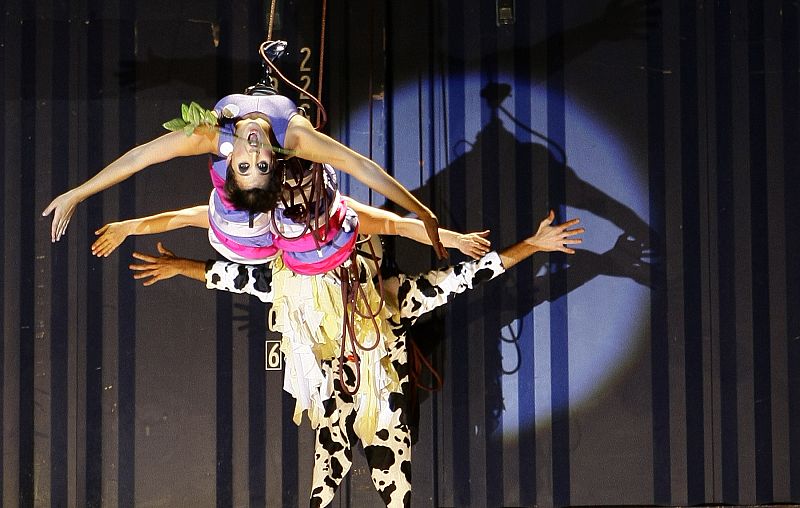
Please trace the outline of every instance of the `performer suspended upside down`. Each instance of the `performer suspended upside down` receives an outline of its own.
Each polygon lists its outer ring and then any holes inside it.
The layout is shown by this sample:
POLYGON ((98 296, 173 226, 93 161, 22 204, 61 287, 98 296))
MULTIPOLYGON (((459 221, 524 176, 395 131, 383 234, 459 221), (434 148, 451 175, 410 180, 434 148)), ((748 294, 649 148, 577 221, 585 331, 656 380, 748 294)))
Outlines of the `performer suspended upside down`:
MULTIPOLYGON (((290 99, 279 95, 250 95, 234 94, 222 98, 210 113, 195 105, 183 108, 184 118, 165 123, 165 127, 176 130, 132 149, 81 185, 55 198, 43 211, 43 215, 54 214, 50 237, 55 243, 64 234, 77 205, 87 198, 129 177, 148 166, 180 156, 210 154, 210 173, 214 187, 209 200, 210 242, 226 258, 240 262, 261 263, 283 250, 285 264, 297 273, 312 274, 323 273, 342 264, 353 250, 358 220, 339 195, 333 165, 420 217, 438 257, 445 257, 446 253, 438 237, 438 221, 435 215, 378 165, 315 129, 290 99)), ((262 45, 261 52, 265 62, 273 65, 266 56, 262 45)))
MULTIPOLYGON (((176 157, 206 153, 211 155, 210 169, 213 185, 204 226, 209 228, 209 240, 218 252, 234 262, 261 263, 279 256, 279 280, 291 287, 274 306, 278 330, 291 340, 283 341, 287 360, 287 389, 297 398, 296 422, 307 409, 315 427, 322 411, 322 401, 328 394, 320 392, 323 382, 316 359, 333 355, 337 349, 344 358, 346 337, 350 340, 359 383, 363 376, 367 388, 362 393, 376 416, 396 383, 396 376, 386 358, 388 353, 382 321, 376 310, 383 300, 374 287, 362 288, 356 283, 361 277, 354 255, 358 229, 357 204, 339 195, 335 176, 333 164, 404 207, 416 212, 437 254, 446 255, 439 238, 438 221, 432 213, 378 165, 314 129, 289 98, 277 95, 233 95, 221 99, 211 113, 193 104, 183 109, 183 116, 164 125, 177 130, 131 150, 83 184, 53 200, 43 214, 54 213, 51 235, 54 242, 62 236, 78 203, 150 165, 176 157), (335 277, 295 278, 291 274, 318 275, 337 269, 335 277), (375 317, 366 323, 348 318, 348 312, 375 317), (340 332, 332 316, 339 316, 344 332, 340 332)), ((375 417, 364 421, 364 435, 371 435, 375 417)))
MULTIPOLYGON (((250 262, 263 262, 278 250, 295 251, 309 246, 308 238, 295 238, 296 245, 287 241, 275 246, 276 232, 298 237, 296 230, 307 225, 288 216, 293 212, 314 216, 317 220, 326 214, 335 222, 330 227, 329 243, 340 243, 336 236, 346 219, 356 225, 339 198, 334 174, 331 166, 325 166, 323 185, 329 207, 325 210, 298 210, 300 202, 288 207, 278 202, 284 177, 288 177, 286 167, 296 157, 276 160, 272 147, 311 161, 332 164, 416 214, 424 224, 438 253, 445 256, 437 235, 438 221, 432 212, 375 163, 314 129, 306 118, 300 115, 290 99, 279 95, 265 96, 230 95, 220 100, 213 110, 219 118, 219 126, 200 125, 188 137, 181 131, 168 133, 129 151, 83 184, 55 198, 42 214, 54 213, 51 238, 57 242, 64 233, 77 205, 90 196, 120 182, 148 166, 180 156, 212 154, 211 173, 215 189, 211 196, 209 210, 212 226, 210 237, 213 245, 227 257, 250 262), (274 231, 273 220, 281 231, 274 231), (250 212, 254 213, 250 229, 250 212)), ((319 273, 326 271, 323 266, 302 267, 302 254, 288 263, 298 265, 303 272, 313 270, 319 273)), ((283 196, 287 203, 297 202, 297 196, 283 196)), ((336 256, 326 264, 335 266, 336 256)))
MULTIPOLYGON (((316 429, 315 460, 312 482, 311 506, 326 506, 331 502, 340 483, 351 467, 352 449, 360 440, 363 444, 373 483, 387 506, 410 506, 411 478, 411 438, 406 415, 406 400, 410 387, 407 363, 406 334, 418 317, 450 301, 455 295, 493 278, 540 250, 575 253, 568 245, 580 243, 581 239, 574 236, 584 232, 583 228, 568 229, 578 223, 577 218, 553 227, 553 212, 540 223, 536 234, 498 253, 491 252, 474 261, 462 263, 443 270, 436 270, 417 276, 397 275, 383 280, 387 298, 381 313, 388 326, 389 357, 398 375, 398 390, 392 393, 388 410, 381 413, 372 434, 366 437, 357 432, 360 413, 371 410, 360 397, 351 395, 356 376, 348 362, 341 366, 337 356, 322 360, 321 365, 326 379, 330 384, 331 398, 324 401, 324 412, 316 429), (340 367, 345 374, 343 378, 337 376, 340 367)), ((247 266, 223 261, 205 262, 177 257, 158 243, 159 256, 133 254, 143 263, 130 265, 136 279, 143 279, 146 286, 179 274, 205 282, 208 288, 255 295, 267 304, 281 299, 283 290, 275 281, 281 269, 274 266, 247 266)), ((359 256, 365 266, 374 265, 374 260, 359 256)))

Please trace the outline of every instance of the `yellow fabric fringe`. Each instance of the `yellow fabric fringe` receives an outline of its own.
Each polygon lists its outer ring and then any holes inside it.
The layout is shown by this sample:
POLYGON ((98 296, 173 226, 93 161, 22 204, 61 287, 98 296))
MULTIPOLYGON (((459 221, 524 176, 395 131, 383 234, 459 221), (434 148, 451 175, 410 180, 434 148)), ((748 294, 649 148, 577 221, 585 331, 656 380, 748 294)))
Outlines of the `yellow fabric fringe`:
MULTIPOLYGON (((281 349, 287 359, 287 365, 301 365, 303 379, 287 379, 284 385, 306 383, 312 401, 306 408, 298 396, 293 419, 297 425, 301 424, 303 411, 308 408, 308 416, 313 428, 317 428, 325 414, 321 403, 331 395, 333 379, 328 379, 326 384, 319 364, 323 360, 337 358, 340 353, 342 334, 342 297, 338 278, 332 272, 313 276, 298 275, 285 268, 279 257, 274 263, 272 279, 274 298, 271 314, 272 328, 282 334, 281 349), (299 356, 305 348, 310 348, 315 358, 313 367, 299 356)), ((356 433, 367 446, 372 441, 382 411, 391 412, 388 402, 389 393, 400 391, 399 377, 389 358, 389 347, 395 338, 386 320, 385 307, 376 317, 380 343, 371 352, 359 349, 355 352, 360 358, 361 385, 354 397, 357 414, 354 426, 356 433)), ((370 348, 376 341, 375 326, 370 318, 356 316, 354 326, 358 343, 370 348)), ((380 303, 380 294, 369 277, 362 287, 368 298, 369 310, 361 301, 359 307, 361 313, 367 315, 377 310, 380 303)), ((345 348, 345 355, 354 354, 348 343, 345 348)), ((360 270, 367 269, 364 263, 360 263, 360 270)))

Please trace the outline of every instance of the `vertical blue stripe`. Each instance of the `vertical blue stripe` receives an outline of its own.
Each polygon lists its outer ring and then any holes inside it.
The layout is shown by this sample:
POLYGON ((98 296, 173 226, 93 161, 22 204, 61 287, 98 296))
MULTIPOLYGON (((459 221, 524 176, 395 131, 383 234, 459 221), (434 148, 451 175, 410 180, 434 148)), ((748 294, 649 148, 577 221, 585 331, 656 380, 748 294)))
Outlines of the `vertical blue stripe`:
POLYGON ((699 157, 698 100, 698 76, 697 63, 698 47, 696 33, 697 4, 693 1, 683 0, 680 9, 680 78, 682 151, 681 158, 683 237, 683 258, 685 361, 685 383, 687 451, 687 491, 688 505, 705 501, 704 445, 703 356, 700 241, 699 208, 700 203, 699 188, 700 168, 699 157))
MULTIPOLYGON (((50 348, 50 497, 51 504, 67 506, 68 502, 68 430, 67 425, 69 412, 68 401, 68 340, 68 317, 73 308, 70 304, 68 282, 69 252, 66 243, 51 247, 50 348)), ((52 140, 51 155, 50 196, 56 196, 68 190, 69 180, 69 151, 70 113, 69 109, 70 57, 62 52, 71 46, 67 4, 56 5, 52 25, 53 43, 51 53, 62 57, 52 59, 52 113, 51 124, 52 140)), ((45 221, 48 232, 52 218, 45 221)))
MULTIPOLYGON (((433 32, 438 32, 440 27, 436 23, 435 13, 437 8, 432 1, 428 6, 428 17, 431 25, 428 31, 428 38, 427 42, 428 48, 428 67, 427 86, 428 102, 427 106, 429 122, 428 129, 428 151, 425 164, 420 169, 420 175, 418 186, 422 187, 426 182, 427 177, 429 189, 428 198, 430 202, 426 204, 434 210, 436 206, 438 180, 435 176, 437 165, 437 148, 436 141, 438 130, 437 122, 440 118, 436 106, 436 90, 437 86, 436 71, 436 57, 440 52, 436 45, 436 40, 433 32)), ((435 254, 431 250, 430 255, 432 261, 436 260, 435 254)), ((442 111, 441 118, 445 116, 442 111)))
POLYGON ((762 1, 750 0, 748 4, 749 16, 749 43, 748 62, 749 66, 750 172, 752 277, 754 409, 756 480, 756 502, 772 502, 773 495, 772 442, 771 374, 770 355, 771 349, 769 305, 769 249, 764 247, 769 245, 768 228, 764 226, 768 205, 767 171, 766 108, 764 41, 764 5, 762 1))
MULTIPOLYGON (((469 478, 471 469, 469 449, 470 436, 469 427, 469 348, 467 319, 463 318, 468 315, 468 298, 457 299, 451 303, 451 317, 448 321, 450 328, 448 336, 452 338, 449 350, 451 355, 450 364, 451 380, 449 384, 452 390, 451 426, 452 430, 452 487, 453 503, 457 506, 465 506, 471 503, 469 478)), ((465 108, 464 85, 465 81, 463 60, 464 50, 461 31, 452 29, 448 33, 448 43, 450 58, 448 73, 448 114, 449 136, 447 140, 447 150, 453 150, 456 144, 463 150, 464 145, 461 141, 465 139, 465 108)), ((465 158, 456 150, 450 154, 449 178, 448 182, 449 190, 448 202, 453 217, 467 218, 466 200, 467 192, 465 177, 465 158)), ((449 14, 451 27, 461 27, 464 23, 464 2, 453 2, 449 14)), ((387 134, 388 140, 393 138, 387 134)))
MULTIPOLYGON (((88 256, 86 266, 86 333, 85 352, 86 356, 85 371, 85 462, 86 466, 85 493, 87 506, 100 506, 102 502, 102 470, 103 446, 102 392, 103 326, 103 281, 101 260, 93 256, 88 256)), ((103 150, 104 142, 103 128, 99 128, 104 117, 103 98, 103 43, 102 2, 98 0, 91 0, 89 6, 86 43, 88 55, 86 75, 91 126, 86 140, 87 166, 93 174, 104 166, 103 150)), ((81 239, 81 245, 90 245, 95 237, 94 230, 102 223, 103 199, 99 194, 87 200, 87 223, 81 239)), ((62 248, 67 248, 67 244, 62 240, 62 248)))
POLYGON ((248 483, 250 507, 266 507, 266 465, 265 461, 266 403, 266 388, 264 364, 265 353, 266 323, 267 316, 265 305, 252 296, 249 301, 248 356, 248 422, 248 483))
POLYGON ((732 133, 733 117, 731 57, 730 6, 728 0, 720 0, 715 6, 715 62, 716 160, 718 229, 717 233, 718 249, 719 318, 720 406, 721 470, 722 500, 727 503, 737 503, 739 498, 738 437, 737 357, 736 305, 736 256, 731 255, 735 250, 735 194, 733 168, 733 137, 732 133))
MULTIPOLYGON (((232 298, 230 294, 219 293, 216 302, 217 331, 216 354, 216 503, 217 508, 227 508, 233 505, 233 486, 232 482, 233 464, 233 423, 232 400, 233 393, 232 370, 232 353, 233 343, 232 320, 232 298)), ((220 26, 220 41, 217 51, 217 88, 218 96, 226 95, 231 89, 232 45, 231 41, 233 37, 230 4, 222 0, 217 0, 217 15, 220 26)))
MULTIPOLYGON (((392 107, 391 81, 388 77, 391 71, 390 52, 387 47, 386 68, 387 73, 385 98, 386 102, 387 148, 387 159, 392 157, 392 107)), ((350 147, 350 122, 351 118, 350 89, 345 82, 342 86, 343 92, 339 95, 342 102, 341 130, 343 138, 339 140, 346 146, 350 147)), ((348 12, 343 16, 343 34, 349 35, 342 37, 343 47, 342 54, 346 56, 339 62, 342 76, 350 77, 350 60, 349 56, 351 52, 350 23, 350 16, 348 12)), ((349 197, 351 188, 351 178, 347 175, 342 175, 342 181, 340 185, 340 191, 349 197)), ((387 21, 385 37, 387 41, 391 41, 391 26, 387 21)), ((393 164, 388 164, 387 171, 391 173, 393 164)))
MULTIPOLYGON (((118 291, 117 330, 118 342, 117 389, 118 401, 118 501, 120 508, 133 508, 135 500, 136 371, 136 300, 135 283, 128 268, 128 261, 132 258, 133 242, 124 242, 118 249, 118 268, 117 281, 118 291)), ((118 105, 120 122, 119 129, 119 154, 124 152, 136 144, 136 103, 132 84, 124 84, 121 77, 118 105)), ((135 61, 135 39, 136 3, 120 0, 119 55, 121 61, 135 61)), ((119 218, 124 219, 136 217, 136 200, 132 198, 136 193, 136 180, 130 177, 119 185, 119 218)), ((129 83, 135 83, 135 77, 129 77, 129 83)))
MULTIPOLYGON (((658 249, 659 260, 651 265, 650 274, 651 279, 650 304, 652 432, 653 476, 653 501, 658 504, 671 504, 670 401, 669 368, 669 342, 667 320, 666 244, 665 240, 666 222, 665 189, 664 77, 660 71, 664 64, 661 23, 657 23, 648 28, 647 45, 647 91, 649 199, 649 214, 651 230, 650 245, 658 249)), ((653 3, 648 3, 648 17, 657 18, 660 14, 660 7, 653 3)))
MULTIPOLYGON (((551 300, 550 309, 552 442, 553 504, 570 505, 569 361, 568 348, 568 325, 567 318, 568 306, 565 253, 550 253, 550 294, 556 296, 551 300)), ((550 36, 547 49, 547 134, 555 145, 566 147, 563 61, 564 57, 563 32, 563 3, 559 0, 547 0, 546 5, 546 21, 547 31, 550 36)), ((548 161, 548 193, 550 206, 558 210, 558 220, 563 221, 565 214, 565 168, 563 163, 551 157, 548 161)))
MULTIPOLYGON (((431 1, 430 6, 431 17, 433 21, 429 43, 431 47, 431 70, 430 74, 431 84, 430 94, 433 98, 438 88, 441 95, 441 103, 443 111, 437 111, 436 104, 432 102, 431 109, 432 115, 436 112, 436 118, 441 120, 444 143, 437 146, 435 142, 435 135, 431 139, 431 167, 434 173, 437 169, 437 157, 433 154, 438 150, 442 151, 438 160, 449 160, 447 152, 447 113, 445 104, 446 96, 446 87, 444 63, 444 55, 446 50, 433 35, 447 29, 446 24, 441 15, 441 9, 447 4, 435 4, 431 1)), ((439 393, 435 392, 431 394, 431 427, 435 436, 430 440, 432 448, 431 452, 432 460, 431 468, 433 472, 432 479, 432 496, 431 501, 434 506, 439 506, 441 502, 439 494, 441 465, 438 435, 435 434, 439 427, 439 393)), ((432 365, 437 366, 442 365, 442 347, 437 347, 432 351, 431 356, 432 365)), ((439 195, 435 191, 431 193, 432 199, 431 206, 435 211, 440 204, 435 201, 435 197, 439 195)), ((408 354, 408 337, 405 338, 406 358, 408 354)), ((430 182, 434 183, 438 180, 432 173, 430 182)))
MULTIPOLYGON (((417 123, 417 133, 418 137, 416 141, 417 147, 417 179, 420 187, 424 181, 424 168, 429 162, 425 160, 425 137, 426 131, 430 134, 431 123, 430 118, 426 118, 423 105, 424 103, 424 78, 421 72, 417 77, 417 88, 416 92, 417 106, 417 113, 416 117, 417 123)), ((436 256, 431 255, 433 260, 436 256)), ((434 185, 433 180, 430 185, 434 185)), ((429 196, 433 193, 429 191, 429 196)))
MULTIPOLYGON (((499 310, 502 306, 503 290, 502 285, 492 284, 484 287, 483 337, 484 422, 486 496, 485 501, 486 506, 503 506, 503 460, 502 393, 501 378, 502 374, 501 343, 497 335, 501 327, 499 310)), ((496 167, 499 156, 498 141, 504 130, 495 110, 487 100, 481 100, 481 122, 483 129, 479 150, 481 160, 482 176, 481 189, 483 217, 491 218, 488 222, 497 221, 501 215, 498 176, 497 172, 485 169, 496 167)), ((481 89, 497 82, 498 69, 497 54, 497 27, 495 23, 495 4, 481 1, 480 10, 481 52, 483 56, 481 64, 481 89)), ((514 171, 515 167, 510 166, 505 171, 514 171)))
MULTIPOLYGON (((385 22, 384 26, 385 32, 384 37, 386 42, 385 63, 385 79, 384 77, 386 128, 385 134, 386 146, 386 156, 388 167, 384 168, 390 175, 395 176, 395 165, 397 161, 395 156, 394 131, 394 69, 395 65, 393 50, 394 33, 392 19, 392 10, 388 1, 384 7, 385 22)), ((350 76, 350 58, 345 59, 346 76, 350 76)), ((352 29, 349 22, 345 25, 348 35, 352 29)), ((347 111, 350 111, 351 106, 349 102, 350 94, 345 94, 348 100, 347 111)), ((348 112, 347 124, 349 127, 351 119, 348 112)), ((386 200, 387 207, 391 207, 391 201, 386 200)), ((349 47, 347 54, 352 54, 349 47)), ((372 194, 370 190, 370 199, 372 199, 372 194)))
MULTIPOLYGON (((5 382, 6 378, 5 365, 5 337, 0 343, 0 426, 5 427, 5 382)), ((6 125, 5 97, 5 79, 0 79, 0 129, 0 153, 4 159, 6 151, 5 129, 6 125)), ((0 263, 0 330, 5 330, 5 298, 6 284, 5 263, 0 263)), ((3 73, 7 72, 7 62, 5 58, 5 47, 9 42, 7 38, 6 20, 4 19, 0 24, 4 29, 0 36, 0 65, 3 69, 3 73)), ((7 217, 5 210, 6 194, 5 177, 0 177, 0 215, 7 217)), ((0 478, 4 478, 6 473, 5 462, 5 439, 0 436, 0 478)), ((5 220, 0 222, 0 260, 5 260, 5 220)), ((0 500, 4 499, 4 482, 0 481, 0 500)), ((0 0, 0 12, 5 12, 5 0, 0 0)))
POLYGON ((792 501, 800 499, 800 310, 800 286, 797 282, 800 278, 800 264, 795 261, 800 248, 800 228, 797 224, 797 217, 800 217, 800 202, 794 192, 788 191, 800 188, 800 147, 797 142, 797 134, 800 130, 800 76, 796 71, 800 66, 800 51, 798 47, 798 28, 800 24, 799 5, 793 0, 783 0, 782 5, 782 27, 783 115, 784 185, 784 223, 786 227, 785 249, 786 269, 786 303, 787 315, 786 320, 788 344, 788 379, 789 413, 788 417, 790 473, 790 492, 792 501))
POLYGON ((35 64, 36 38, 35 3, 25 3, 21 45, 29 53, 22 58, 19 78, 22 95, 20 126, 21 131, 19 152, 21 162, 19 188, 28 192, 20 192, 19 227, 20 276, 19 299, 19 423, 18 473, 19 505, 23 507, 32 506, 34 501, 34 371, 34 319, 35 309, 34 278, 35 270, 33 253, 35 246, 35 209, 34 194, 36 172, 30 169, 36 167, 36 71, 35 64))
MULTIPOLYGON (((282 443, 281 449, 282 457, 281 461, 282 467, 281 475, 282 481, 282 506, 298 506, 298 491, 299 487, 298 474, 298 428, 293 421, 294 410, 296 401, 288 392, 282 391, 281 405, 282 409, 281 413, 282 443)), ((305 492, 304 496, 309 497, 310 492, 305 492)))
MULTIPOLYGON (((518 298, 516 314, 520 320, 518 343, 520 354, 518 375, 518 408, 519 498, 520 505, 529 506, 536 504, 537 489, 536 464, 536 423, 534 321, 531 295, 522 290, 517 293, 518 298)), ((513 92, 515 100, 514 115, 523 124, 528 125, 532 122, 531 99, 531 64, 530 37, 533 8, 530 2, 518 2, 514 38, 516 50, 514 54, 514 79, 513 92)), ((536 223, 531 202, 534 169, 532 143, 529 132, 517 123, 515 129, 517 144, 526 148, 516 153, 516 164, 518 168, 529 168, 516 171, 516 239, 520 240, 529 236, 536 223)), ((523 262, 514 267, 517 287, 524 288, 534 279, 533 262, 523 262)))
POLYGON ((216 471, 216 507, 221 508, 230 508, 233 503, 232 468, 232 434, 233 430, 232 399, 232 294, 220 292, 217 296, 216 329, 217 338, 216 345, 216 471))

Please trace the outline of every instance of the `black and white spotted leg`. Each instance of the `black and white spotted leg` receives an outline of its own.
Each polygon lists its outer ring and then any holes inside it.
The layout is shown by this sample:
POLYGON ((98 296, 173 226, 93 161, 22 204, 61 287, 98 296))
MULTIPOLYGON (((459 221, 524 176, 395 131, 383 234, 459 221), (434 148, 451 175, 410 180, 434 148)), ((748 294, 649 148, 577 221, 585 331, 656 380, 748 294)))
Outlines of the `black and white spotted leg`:
MULTIPOLYGON (((400 378, 403 393, 392 393, 390 397, 391 415, 388 422, 378 427, 372 444, 364 449, 374 485, 384 503, 391 507, 410 506, 411 486, 411 439, 405 416, 408 381, 407 357, 404 338, 398 338, 390 349, 390 357, 400 378)), ((326 506, 333 498, 340 482, 350 469, 352 462, 352 447, 360 442, 354 432, 355 414, 352 397, 340 391, 338 378, 334 384, 334 396, 325 402, 326 416, 316 434, 315 463, 312 481, 311 507, 326 506)), ((323 369, 330 373, 337 373, 338 363, 335 359, 323 362, 323 369)), ((345 379, 355 379, 349 366, 345 366, 345 379)))
POLYGON ((397 372, 401 385, 401 392, 390 394, 391 419, 388 424, 378 429, 371 445, 364 448, 367 461, 370 468, 372 480, 385 505, 392 508, 399 507, 411 507, 411 436, 406 416, 409 388, 408 360, 405 336, 398 336, 390 349, 390 358, 397 372))
POLYGON ((411 444, 410 433, 407 425, 397 422, 397 424, 380 430, 377 434, 373 444, 364 448, 368 464, 370 468, 372 481, 386 506, 391 508, 400 507, 410 507, 411 493, 411 444))
MULTIPOLYGON (((315 460, 312 478, 312 488, 310 502, 312 508, 327 506, 334 498, 337 488, 352 466, 352 445, 357 444, 358 439, 353 430, 356 416, 352 397, 342 392, 339 388, 339 381, 337 378, 334 383, 335 388, 333 396, 324 402, 326 412, 325 417, 316 431, 315 450, 315 460)), ((330 360, 325 360, 322 367, 329 375, 336 372, 330 360)))

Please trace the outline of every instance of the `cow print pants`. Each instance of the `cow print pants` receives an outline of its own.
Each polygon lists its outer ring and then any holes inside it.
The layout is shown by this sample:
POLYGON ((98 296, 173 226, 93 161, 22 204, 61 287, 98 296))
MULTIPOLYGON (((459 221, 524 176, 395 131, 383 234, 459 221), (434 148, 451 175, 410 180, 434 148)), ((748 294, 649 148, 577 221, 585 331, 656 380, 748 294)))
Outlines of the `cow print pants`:
MULTIPOLYGON (((360 442, 353 429, 356 413, 352 397, 341 391, 338 376, 338 358, 323 362, 323 369, 335 379, 333 396, 325 402, 325 417, 316 432, 315 457, 310 507, 326 506, 331 502, 340 483, 350 470, 352 463, 352 449, 360 442)), ((411 437, 405 414, 406 409, 405 395, 393 393, 390 398, 391 416, 388 422, 379 421, 372 444, 364 447, 364 451, 374 485, 387 507, 409 507, 411 494, 411 437)), ((400 336, 391 346, 390 357, 399 375, 403 393, 408 393, 409 383, 407 364, 406 339, 400 336)), ((349 364, 345 366, 345 379, 352 379, 354 375, 349 364)))

